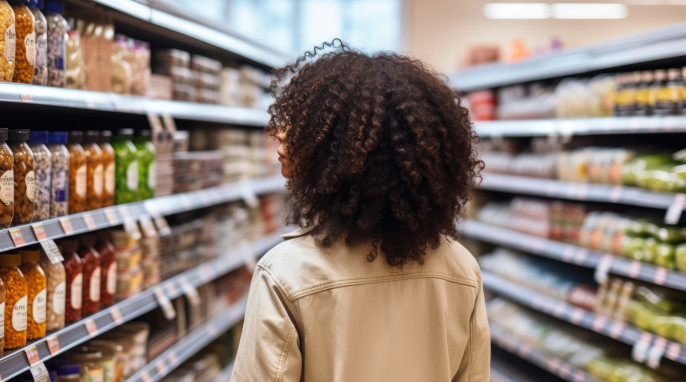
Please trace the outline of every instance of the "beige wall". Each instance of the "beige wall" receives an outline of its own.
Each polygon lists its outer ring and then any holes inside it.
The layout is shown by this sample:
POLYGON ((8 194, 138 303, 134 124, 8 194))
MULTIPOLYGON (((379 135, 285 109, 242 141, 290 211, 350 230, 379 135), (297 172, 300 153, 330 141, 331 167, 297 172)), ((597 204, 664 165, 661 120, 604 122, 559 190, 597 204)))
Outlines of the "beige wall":
POLYGON ((629 16, 621 20, 489 20, 482 15, 482 8, 485 3, 503 1, 471 0, 406 0, 406 49, 408 54, 425 60, 441 71, 451 72, 456 70, 469 46, 482 43, 493 43, 501 46, 501 53, 507 54, 510 42, 515 37, 523 38, 531 49, 535 44, 547 46, 552 36, 558 36, 566 46, 576 46, 589 44, 686 21, 686 5, 655 6, 635 5, 628 6, 629 16))

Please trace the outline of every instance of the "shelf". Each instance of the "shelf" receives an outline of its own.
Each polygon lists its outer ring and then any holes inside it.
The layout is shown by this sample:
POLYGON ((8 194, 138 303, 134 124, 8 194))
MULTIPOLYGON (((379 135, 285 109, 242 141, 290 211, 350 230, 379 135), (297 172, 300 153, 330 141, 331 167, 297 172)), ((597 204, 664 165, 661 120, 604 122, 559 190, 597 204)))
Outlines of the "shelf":
POLYGON ((686 116, 671 116, 661 117, 649 116, 647 117, 612 117, 594 118, 560 119, 514 120, 484 121, 474 123, 474 128, 480 137, 520 137, 543 136, 556 136, 567 137, 575 135, 639 134, 666 133, 673 133, 686 132, 686 116))
POLYGON ((686 292, 686 274, 650 264, 581 247, 534 236, 476 221, 466 221, 462 227, 464 236, 478 240, 515 249, 528 253, 579 266, 595 269, 601 265, 610 273, 667 287, 686 292))
POLYGON ((156 382, 160 380, 184 362, 192 357, 233 326, 242 320, 245 313, 247 302, 247 295, 240 300, 217 314, 205 323, 193 330, 174 344, 167 350, 149 363, 127 380, 127 382, 156 382))
POLYGON ((659 359, 663 356, 676 362, 686 365, 686 352, 681 344, 667 340, 655 334, 643 331, 626 323, 603 316, 569 304, 563 301, 545 295, 505 280, 487 272, 483 272, 483 281, 484 287, 524 306, 567 322, 573 325, 589 330, 632 346, 636 346, 640 343, 645 343, 643 347, 646 354, 639 355, 645 362, 648 355, 658 357, 655 361, 659 364, 659 359), (661 355, 650 349, 657 346, 661 347, 663 351, 661 355))
POLYGON ((188 9, 166 1, 149 0, 145 1, 123 0, 94 0, 94 2, 132 17, 138 20, 146 21, 151 26, 178 33, 190 39, 193 45, 207 45, 230 52, 245 59, 269 68, 279 67, 286 63, 287 55, 267 45, 250 39, 233 32, 224 25, 212 21, 204 20, 200 17, 189 14, 188 9))
POLYGON ((533 58, 521 62, 510 64, 489 64, 468 69, 451 76, 451 82, 462 91, 471 91, 539 80, 576 75, 583 75, 589 72, 604 71, 623 66, 685 56, 686 52, 686 24, 683 23, 649 32, 613 40, 585 47, 570 49, 533 58))
POLYGON ((570 200, 620 204, 657 209, 669 209, 672 205, 679 204, 683 194, 650 191, 645 189, 615 185, 565 182, 556 180, 490 173, 486 173, 480 186, 483 190, 504 192, 570 200))
POLYGON ((144 291, 130 298, 105 309, 78 322, 69 325, 63 329, 53 333, 49 333, 47 337, 33 342, 23 348, 11 352, 0 358, 0 367, 3 379, 9 379, 29 369, 30 367, 25 351, 30 348, 35 347, 42 362, 56 355, 120 325, 154 309, 159 306, 156 290, 161 290, 170 301, 185 294, 184 285, 188 284, 196 288, 206 284, 236 269, 267 251, 283 240, 279 235, 275 234, 260 239, 243 248, 237 248, 215 259, 184 272, 160 283, 153 288, 144 291), (60 351, 51 356, 48 345, 48 338, 56 336, 60 345, 60 351), (92 320, 97 328, 96 332, 89 334, 85 324, 92 320))
POLYGON ((561 359, 548 354, 536 349, 525 343, 513 338, 506 333, 506 331, 496 325, 490 324, 491 341, 501 348, 567 381, 572 382, 600 382, 585 371, 561 359))
POLYGON ((244 126, 263 127, 267 124, 269 117, 265 110, 220 105, 175 101, 159 100, 145 97, 80 90, 58 88, 45 86, 5 83, 0 83, 0 102, 29 105, 39 105, 63 108, 74 108, 95 111, 112 112, 134 114, 149 114, 168 115, 180 119, 213 122, 244 126))
POLYGON ((46 239, 58 239, 63 237, 85 233, 95 230, 113 227, 123 224, 127 220, 136 220, 144 216, 164 216, 244 199, 248 200, 258 195, 284 191, 284 179, 280 177, 274 177, 229 184, 217 187, 151 199, 145 201, 125 204, 100 209, 30 224, 0 230, 0 252, 39 243, 34 230, 34 226, 41 225, 46 234, 46 239), (15 245, 10 231, 20 230, 23 244, 15 245), (62 221, 68 220, 74 232, 65 231, 62 221))

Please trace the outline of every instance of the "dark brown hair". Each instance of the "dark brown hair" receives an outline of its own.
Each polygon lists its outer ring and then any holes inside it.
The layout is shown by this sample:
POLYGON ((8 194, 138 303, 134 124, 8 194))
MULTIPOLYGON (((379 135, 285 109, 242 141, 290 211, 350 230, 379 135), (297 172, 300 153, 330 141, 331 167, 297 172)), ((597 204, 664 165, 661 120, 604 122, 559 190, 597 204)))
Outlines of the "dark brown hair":
POLYGON ((271 88, 276 101, 268 108, 271 118, 266 130, 271 135, 286 131, 287 157, 294 164, 288 184, 288 224, 314 227, 312 235, 322 246, 330 246, 334 241, 343 240, 347 245, 371 241, 373 249, 366 255, 369 262, 375 259, 379 248, 386 254, 389 264, 399 267, 409 261, 422 262, 428 248, 438 248, 442 234, 456 239, 456 225, 484 164, 478 160, 473 144, 476 138, 472 130, 467 109, 461 106, 459 92, 450 86, 447 79, 428 68, 422 62, 394 53, 365 54, 350 48, 338 39, 306 53, 291 65, 275 70, 271 88))

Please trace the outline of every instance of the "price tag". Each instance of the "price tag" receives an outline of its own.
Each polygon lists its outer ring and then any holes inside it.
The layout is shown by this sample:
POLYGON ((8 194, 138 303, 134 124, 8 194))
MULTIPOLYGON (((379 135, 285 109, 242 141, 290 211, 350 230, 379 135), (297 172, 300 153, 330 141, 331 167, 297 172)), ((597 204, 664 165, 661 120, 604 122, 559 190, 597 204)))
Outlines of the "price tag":
POLYGON ((144 382, 152 382, 152 380, 148 372, 146 371, 141 377, 144 382))
POLYGON ((606 317, 601 315, 597 315, 595 319, 592 326, 594 331, 599 332, 603 329, 607 321, 606 317))
POLYGON ((214 268, 210 266, 211 265, 204 263, 201 267, 201 278, 202 276, 204 282, 207 282, 212 280, 216 277, 214 268))
POLYGON ((560 365, 560 360, 556 358, 552 359, 549 359, 548 362, 548 367, 551 372, 554 373, 556 372, 560 365))
POLYGON ((110 309, 110 314, 114 322, 118 325, 123 323, 123 317, 119 308, 115 307, 114 307, 110 309))
POLYGON ((201 301, 199 294, 196 288, 191 285, 186 279, 181 279, 181 286, 184 293, 190 302, 191 306, 196 307, 200 305, 201 301))
POLYGON ((16 88, 19 94, 22 101, 27 102, 33 102, 33 99, 28 86, 24 85, 15 85, 16 88))
POLYGON ((207 206, 211 204, 212 202, 210 196, 211 195, 207 192, 200 192, 199 195, 201 202, 204 206, 207 206))
POLYGON ((553 312, 553 315, 557 317, 561 317, 565 311, 565 304, 561 301, 556 304, 556 305, 553 312))
POLYGON ((531 348, 527 345, 523 344, 519 349, 519 354, 520 352, 521 357, 525 358, 530 354, 531 350, 531 348))
POLYGON ((145 215, 139 218, 139 222, 143 232, 144 236, 149 237, 153 237, 157 235, 157 231, 154 226, 149 216, 145 215))
POLYGON ((174 120, 172 116, 168 114, 163 114, 162 116, 162 120, 165 127, 168 132, 172 132, 172 133, 177 131, 177 128, 174 120))
POLYGON ((208 327, 208 331, 209 335, 213 338, 217 338, 219 335, 219 333, 217 329, 214 325, 209 325, 208 327))
POLYGON ((60 351, 60 344, 58 339, 56 335, 50 336, 52 337, 47 338, 47 344, 51 355, 54 355, 60 351))
POLYGON ((574 375, 574 382, 583 382, 587 380, 587 379, 584 373, 580 371, 574 375))
POLYGON ((161 307, 164 315, 166 319, 170 321, 176 317, 176 313, 172 304, 169 299, 161 288, 155 290, 155 295, 157 299, 158 303, 161 307))
POLYGON ((169 357, 170 361, 171 364, 173 368, 174 368, 178 367, 179 363, 179 361, 175 353, 171 353, 169 357))
POLYGON ((636 278, 640 274, 641 268, 641 264, 639 261, 633 260, 630 264, 630 265, 628 273, 631 278, 636 278))
POLYGON ((241 183, 240 189, 241 197, 248 207, 255 208, 259 206, 259 199, 250 185, 246 183, 241 183))
POLYGON ((622 197, 623 191, 623 187, 621 186, 614 186, 611 191, 610 196, 610 201, 614 203, 618 202, 622 197))
POLYGON ((49 239, 40 241, 40 244, 44 252, 45 252, 52 264, 56 264, 63 261, 64 259, 56 243, 51 239, 49 239))
POLYGON ((69 218, 68 217, 64 217, 59 219, 62 228, 65 234, 68 235, 72 234, 74 231, 73 227, 69 218))
POLYGON ((170 227, 165 217, 163 216, 155 216, 153 219, 158 232, 162 236, 166 236, 170 234, 172 232, 170 227))
POLYGON ((106 218, 108 222, 111 226, 117 225, 119 223, 119 219, 115 208, 106 208, 104 212, 106 218))
POLYGON ((660 267, 655 270, 654 281, 657 285, 663 285, 666 281, 668 274, 668 273, 667 269, 660 267))
POLYGON ((582 320, 584 316, 584 312, 582 309, 576 308, 575 308, 570 318, 570 321, 575 324, 577 324, 582 321, 582 320))
POLYGON ((571 368, 569 364, 567 363, 563 363, 565 364, 562 364, 559 370, 559 374, 563 379, 567 377, 570 373, 571 372, 571 368))
POLYGON ((672 342, 673 343, 670 343, 667 349, 666 355, 669 359, 676 360, 678 359, 682 351, 682 349, 680 345, 676 343, 672 342))
POLYGON ((642 363, 646 361, 648 353, 649 348, 652 341, 652 336, 648 333, 643 332, 639 340, 634 345, 632 351, 632 357, 636 362, 642 363))
POLYGON ((625 325, 623 322, 619 321, 615 321, 611 327, 609 333, 611 337, 615 339, 617 338, 623 333, 625 325))
POLYGON ((30 371, 32 375, 35 382, 50 382, 49 373, 47 369, 43 363, 39 363, 34 366, 31 367, 30 371))
POLYGON ((665 353, 667 344, 667 340, 661 337, 657 337, 655 340, 653 345, 648 352, 647 360, 646 364, 653 369, 657 369, 659 366, 662 358, 665 353))
POLYGON ((607 254, 602 257, 596 268, 594 276, 597 283, 601 285, 607 281, 608 274, 611 267, 613 258, 611 255, 607 254))
POLYGON ((566 245, 562 254, 562 257, 563 261, 568 262, 569 262, 573 259, 574 255, 574 247, 567 245, 566 245))
POLYGON ((85 328, 90 336, 93 337, 97 334, 98 329, 96 324, 94 320, 92 319, 88 320, 84 323, 85 328))
POLYGON ((123 226, 124 224, 124 229, 132 240, 140 240, 141 238, 141 233, 136 222, 132 220, 125 220, 123 226))
POLYGON ((15 247, 17 247, 25 245, 25 242, 22 234, 20 228, 10 229, 10 235, 15 247))
POLYGON ((155 114, 151 113, 147 113, 147 118, 149 123, 152 130, 156 132, 164 131, 164 128, 161 121, 159 116, 155 114))
POLYGON ((667 210, 664 220, 666 224, 674 225, 677 224, 681 217, 684 207, 686 203, 686 194, 676 194, 672 203, 667 210))
POLYGON ((581 248, 577 251, 576 255, 575 262, 577 265, 581 265, 586 263, 588 252, 586 249, 582 248, 581 248))
POLYGON ((166 366, 162 360, 161 362, 157 363, 156 368, 158 372, 158 375, 163 376, 167 374, 167 370, 166 366))
POLYGON ((123 220, 132 220, 132 216, 131 213, 128 208, 124 207, 120 207, 119 210, 120 215, 121 215, 123 220))
POLYGON ((25 352, 30 366, 33 366, 40 362, 40 357, 38 352, 36 348, 36 346, 31 346, 27 348, 26 347, 25 352))
POLYGON ((36 237, 37 241, 45 240, 47 239, 47 235, 43 226, 41 223, 37 223, 32 225, 32 228, 36 237))
POLYGON ((89 230, 94 230, 97 226, 94 219, 92 215, 88 213, 84 214, 83 213, 82 217, 86 226, 89 230))

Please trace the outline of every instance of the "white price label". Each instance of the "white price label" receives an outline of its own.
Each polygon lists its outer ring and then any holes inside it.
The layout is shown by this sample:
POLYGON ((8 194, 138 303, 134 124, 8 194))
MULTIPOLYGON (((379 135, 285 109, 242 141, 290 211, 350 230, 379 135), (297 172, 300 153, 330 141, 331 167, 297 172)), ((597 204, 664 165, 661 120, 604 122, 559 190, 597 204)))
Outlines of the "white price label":
POLYGON ((647 360, 646 364, 652 369, 656 369, 660 366, 660 362, 665 353, 667 346, 667 340, 661 337, 655 338, 655 340, 653 345, 648 352, 647 360))
POLYGON ((48 257, 52 264, 56 264, 63 261, 64 259, 56 243, 51 239, 50 239, 40 241, 40 245, 48 257))
POLYGON ((165 217, 163 216, 157 216, 155 217, 154 218, 154 222, 156 226, 158 233, 159 231, 160 236, 166 236, 170 234, 171 234, 171 229, 165 217))
POLYGON ((632 358, 637 362, 642 363, 646 361, 648 354, 649 349, 652 341, 652 336, 648 333, 643 333, 638 341, 634 345, 632 351, 632 358))
POLYGON ((47 369, 43 363, 39 363, 31 367, 30 371, 32 375, 35 382, 49 382, 50 380, 49 373, 47 369))
POLYGON ((176 313, 174 308, 169 299, 161 288, 159 288, 155 291, 155 295, 157 299, 158 303, 161 307, 164 315, 166 319, 170 321, 176 317, 176 313))
POLYGON ((667 210, 664 220, 666 224, 674 225, 678 223, 681 217, 684 207, 686 204, 686 194, 676 194, 672 203, 667 210))
POLYGON ((193 307, 199 306, 201 302, 200 296, 196 288, 191 285, 185 278, 181 282, 181 286, 184 293, 193 307))
POLYGON ((604 284, 607 280, 608 274, 612 264, 613 257, 610 255, 605 255, 601 259, 596 268, 594 276, 596 282, 600 285, 604 284))
POLYGON ((241 197, 248 207, 255 208, 259 206, 259 200, 256 194, 250 185, 246 183, 242 183, 240 188, 241 192, 241 197))

